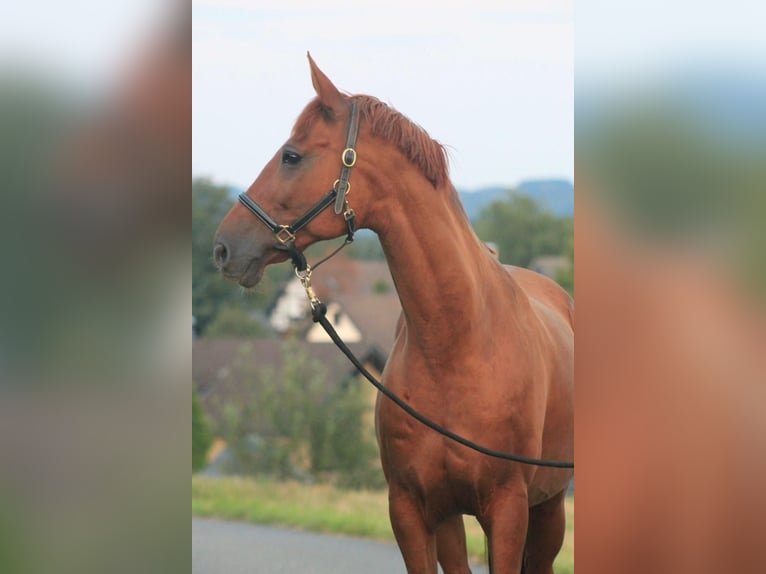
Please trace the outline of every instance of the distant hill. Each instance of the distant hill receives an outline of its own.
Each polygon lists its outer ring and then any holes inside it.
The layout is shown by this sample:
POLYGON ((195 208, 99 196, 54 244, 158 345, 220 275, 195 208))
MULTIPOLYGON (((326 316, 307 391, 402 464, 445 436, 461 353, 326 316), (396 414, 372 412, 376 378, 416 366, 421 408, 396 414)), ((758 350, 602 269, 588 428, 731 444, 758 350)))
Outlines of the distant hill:
POLYGON ((470 219, 474 221, 483 208, 495 201, 504 199, 511 188, 530 196, 545 206, 558 216, 573 216, 574 210, 574 188, 571 182, 567 180, 549 179, 551 180, 530 180, 524 181, 515 186, 497 186, 482 188, 474 191, 458 190, 462 202, 470 219))
MULTIPOLYGON (((569 180, 549 179, 527 180, 516 185, 484 187, 477 190, 458 190, 459 196, 470 219, 474 221, 483 208, 495 201, 505 199, 510 189, 514 189, 532 197, 547 207, 555 214, 559 216, 572 216, 574 212, 574 186, 569 180)), ((233 200, 244 190, 240 188, 232 186, 230 191, 233 200)))
POLYGON ((484 207, 496 201, 501 200, 507 197, 510 186, 495 186, 491 187, 486 187, 471 191, 458 189, 459 196, 467 214, 470 220, 474 221, 484 207))
POLYGON ((561 216, 574 216, 574 185, 569 181, 552 179, 550 180, 530 180, 521 182, 517 187, 518 190, 531 196, 545 205, 555 214, 561 216))

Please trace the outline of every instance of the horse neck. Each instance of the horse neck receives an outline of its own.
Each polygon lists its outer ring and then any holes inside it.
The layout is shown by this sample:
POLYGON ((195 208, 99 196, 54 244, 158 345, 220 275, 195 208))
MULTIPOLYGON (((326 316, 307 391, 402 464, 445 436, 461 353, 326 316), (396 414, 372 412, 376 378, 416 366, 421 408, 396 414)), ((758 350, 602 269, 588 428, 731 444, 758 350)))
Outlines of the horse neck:
POLYGON ((457 344, 469 340, 480 342, 483 333, 488 332, 482 318, 491 312, 492 301, 509 300, 493 296, 503 283, 506 289, 512 282, 499 263, 493 259, 473 231, 453 187, 448 181, 443 189, 436 189, 420 176, 407 183, 400 181, 387 189, 396 190, 396 199, 381 204, 388 206, 378 212, 378 222, 369 225, 378 234, 400 299, 408 329, 408 344, 416 343, 424 354, 431 354, 443 361, 447 350, 454 355, 457 344))

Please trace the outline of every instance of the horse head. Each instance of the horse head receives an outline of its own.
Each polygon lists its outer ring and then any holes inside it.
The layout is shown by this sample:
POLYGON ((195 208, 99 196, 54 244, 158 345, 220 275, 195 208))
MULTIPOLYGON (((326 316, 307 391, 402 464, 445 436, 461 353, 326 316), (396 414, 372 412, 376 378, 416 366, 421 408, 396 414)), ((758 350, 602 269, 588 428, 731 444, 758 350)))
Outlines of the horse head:
POLYGON ((352 227, 364 219, 365 206, 370 204, 364 196, 371 187, 365 184, 364 160, 357 161, 356 143, 359 115, 354 99, 341 93, 308 55, 316 98, 308 104, 299 117, 288 140, 280 147, 246 192, 221 222, 214 239, 214 261, 225 277, 246 287, 252 287, 259 282, 267 265, 287 260, 291 252, 302 251, 311 244, 352 232, 352 227), (353 200, 356 212, 349 207, 349 199, 351 180, 354 184, 353 200))

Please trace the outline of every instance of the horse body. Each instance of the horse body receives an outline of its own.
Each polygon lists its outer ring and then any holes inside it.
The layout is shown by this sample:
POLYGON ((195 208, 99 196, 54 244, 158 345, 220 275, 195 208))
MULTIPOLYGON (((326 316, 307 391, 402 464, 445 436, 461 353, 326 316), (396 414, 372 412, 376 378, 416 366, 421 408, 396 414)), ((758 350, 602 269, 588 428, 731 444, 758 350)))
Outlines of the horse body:
MULTIPOLYGON (((439 211, 454 209, 449 201, 436 208, 431 201, 426 212, 420 214, 409 199, 406 206, 393 212, 405 214, 403 221, 391 221, 379 234, 403 307, 395 343, 382 377, 384 384, 425 415, 462 436, 477 438, 484 446, 532 457, 563 460, 572 458, 572 412, 573 347, 569 296, 555 283, 528 270, 499 265, 479 243, 460 211, 445 216, 439 211), (424 253, 440 253, 442 257, 428 258, 424 253), (411 225, 406 218, 417 219, 417 225, 411 225)), ((376 427, 384 470, 388 482, 392 523, 411 572, 427 572, 440 548, 431 541, 445 523, 463 531, 455 518, 463 514, 475 514, 488 534, 493 555, 510 546, 510 560, 493 559, 494 571, 518 570, 526 537, 526 511, 564 492, 572 473, 562 469, 538 468, 495 459, 474 452, 423 427, 383 397, 376 405, 376 427), (413 559, 408 561, 406 549, 412 547, 413 559), (413 548, 432 548, 424 554, 413 548), (516 531, 515 541, 507 536, 516 531)), ((433 190, 421 189, 405 196, 433 194, 433 190)), ((463 563, 452 571, 465 571, 463 563)), ((461 534, 448 537, 454 542, 461 534)))
MULTIPOLYGON (((264 169, 247 193, 282 219, 293 218, 319 198, 323 189, 315 181, 332 182, 344 144, 342 124, 349 116, 349 99, 353 98, 362 111, 351 197, 358 224, 378 232, 402 306, 395 343, 383 374, 383 383, 426 417, 489 448, 537 458, 571 460, 573 453, 573 338, 571 300, 554 282, 524 269, 503 267, 476 237, 447 177, 445 151, 416 125, 372 97, 342 95, 311 60, 312 78, 318 97, 302 113, 287 144, 264 169), (302 158, 297 168, 290 153, 302 158)), ((409 573, 436 574, 437 557, 446 574, 468 572, 462 514, 476 514, 489 539, 492 573, 521 572, 550 574, 564 535, 564 495, 572 470, 536 467, 492 458, 450 441, 416 421, 381 397, 376 406, 376 429, 384 472, 389 485, 389 506, 392 525, 409 573)), ((258 282, 265 265, 285 260, 287 255, 274 249, 274 238, 238 205, 223 220, 217 235, 216 258, 224 274, 248 287, 258 282)), ((344 234, 343 221, 328 212, 316 218, 294 242, 297 248, 344 234)))

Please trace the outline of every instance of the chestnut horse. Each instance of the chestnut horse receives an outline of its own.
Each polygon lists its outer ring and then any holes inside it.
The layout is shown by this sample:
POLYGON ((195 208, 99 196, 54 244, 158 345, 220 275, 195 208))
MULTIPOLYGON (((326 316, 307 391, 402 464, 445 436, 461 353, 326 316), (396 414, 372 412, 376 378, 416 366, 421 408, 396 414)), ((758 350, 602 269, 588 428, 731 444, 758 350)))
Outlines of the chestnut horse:
MULTIPOLYGON (((258 284, 265 266, 287 260, 288 256, 273 232, 277 222, 293 222, 321 201, 336 179, 342 163, 354 169, 344 208, 352 204, 358 226, 374 230, 380 239, 402 306, 395 342, 383 375, 383 383, 429 419, 488 448, 537 458, 573 460, 573 314, 570 296, 552 281, 525 269, 503 266, 475 235, 449 178, 445 149, 405 117, 372 96, 342 94, 309 58, 312 80, 317 96, 301 113, 288 139, 245 193, 267 216, 257 221, 244 205, 236 204, 222 222, 215 236, 214 257, 224 276, 248 288, 258 284), (359 123, 355 155, 348 155, 349 124, 359 123)), ((488 538, 492 572, 550 574, 565 533, 564 495, 574 471, 570 469, 536 467, 481 455, 426 428, 380 396, 376 408, 376 431, 389 492, 389 510, 392 527, 409 573, 436 574, 438 561, 446 574, 469 572, 462 514, 476 515, 488 538)), ((294 248, 301 250, 318 241, 339 237, 349 230, 343 217, 326 208, 294 234, 294 248)))

